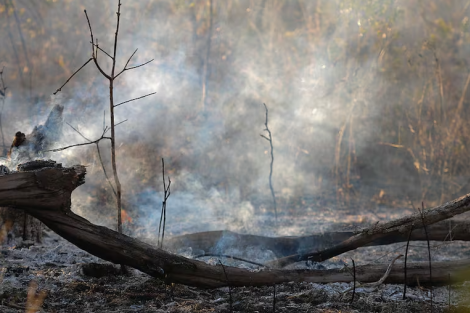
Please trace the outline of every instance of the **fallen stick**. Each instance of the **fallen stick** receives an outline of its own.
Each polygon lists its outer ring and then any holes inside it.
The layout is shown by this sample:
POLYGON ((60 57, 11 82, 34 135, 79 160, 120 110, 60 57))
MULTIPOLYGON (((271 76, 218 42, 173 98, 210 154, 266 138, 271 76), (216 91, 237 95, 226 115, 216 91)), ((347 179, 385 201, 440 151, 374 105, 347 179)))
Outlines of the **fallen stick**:
POLYGON ((404 255, 397 255, 391 262, 383 276, 377 281, 375 282, 369 283, 365 283, 357 282, 358 285, 354 287, 351 287, 347 289, 342 292, 344 294, 358 287, 375 288, 383 284, 384 282, 388 277, 396 260, 402 257, 404 255))

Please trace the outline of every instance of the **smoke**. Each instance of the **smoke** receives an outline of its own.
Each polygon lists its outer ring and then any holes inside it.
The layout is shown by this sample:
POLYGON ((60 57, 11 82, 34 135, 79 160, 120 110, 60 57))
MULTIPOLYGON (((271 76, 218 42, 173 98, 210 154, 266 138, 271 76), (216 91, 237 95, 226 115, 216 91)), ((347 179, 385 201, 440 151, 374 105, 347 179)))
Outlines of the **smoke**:
MULTIPOLYGON (((337 206, 336 194, 360 194, 370 187, 373 195, 378 191, 376 185, 390 174, 388 166, 396 161, 396 150, 374 157, 384 149, 377 143, 411 144, 413 117, 411 103, 418 103, 418 93, 427 83, 436 88, 434 58, 430 43, 440 24, 453 25, 451 30, 434 41, 433 49, 441 55, 444 79, 449 82, 446 90, 460 95, 462 87, 451 87, 467 77, 465 70, 449 71, 466 57, 468 40, 467 23, 456 13, 467 10, 457 1, 424 8, 416 1, 213 1, 213 24, 210 28, 208 1, 123 1, 117 53, 119 69, 123 66, 134 50, 139 49, 128 66, 135 66, 154 58, 150 64, 123 73, 115 83, 115 102, 121 102, 153 92, 155 95, 116 107, 116 122, 128 120, 116 128, 118 169, 123 186, 125 209, 132 219, 127 231, 146 236, 154 236, 160 213, 162 190, 161 158, 165 159, 168 177, 172 179, 172 193, 168 205, 168 233, 173 234, 222 228, 255 233, 273 233, 274 222, 268 183, 270 155, 268 143, 260 136, 264 128, 264 102, 269 110, 269 127, 272 131, 275 157, 273 180, 284 219, 307 210, 296 204, 307 198, 323 196, 332 200, 329 205, 337 206), (212 39, 207 63, 207 36, 212 39)), ((14 62, 4 63, 11 76, 10 96, 5 107, 4 129, 13 134, 18 130, 28 132, 45 119, 54 102, 47 98, 90 56, 89 33, 83 9, 87 10, 95 36, 104 50, 111 54, 114 37, 116 3, 88 1, 55 2, 38 7, 40 31, 28 34, 27 46, 30 54, 38 57, 33 70, 31 88, 21 82, 14 62), (37 99, 25 95, 38 95, 37 99)), ((109 127, 108 92, 106 81, 91 63, 63 88, 61 102, 64 106, 64 119, 92 141, 103 133, 103 116, 109 127)), ((100 165, 94 145, 55 154, 51 157, 68 165, 79 163, 88 165, 87 183, 74 193, 74 210, 101 224, 114 225, 113 197, 100 165)), ((426 162, 415 153, 415 159, 400 158, 406 165, 396 167, 394 179, 378 189, 397 185, 409 191, 411 183, 421 193, 421 184, 403 179, 417 174, 414 164, 426 162)), ((64 125, 64 137, 57 147, 85 141, 74 131, 64 125)), ((100 145, 106 168, 110 175, 108 142, 103 141, 100 145)), ((98 57, 104 69, 109 72, 110 60, 103 52, 98 57)), ((2 54, 3 60, 13 60, 12 55, 2 54)), ((26 9, 26 17, 33 14, 26 9)))

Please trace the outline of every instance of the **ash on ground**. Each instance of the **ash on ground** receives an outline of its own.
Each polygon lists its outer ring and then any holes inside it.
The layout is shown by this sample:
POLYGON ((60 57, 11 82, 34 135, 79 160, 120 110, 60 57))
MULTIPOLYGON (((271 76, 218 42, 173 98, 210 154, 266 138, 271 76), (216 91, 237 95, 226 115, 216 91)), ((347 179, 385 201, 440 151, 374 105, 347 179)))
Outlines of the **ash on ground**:
MULTIPOLYGON (((43 245, 34 245, 20 244, 15 247, 2 246, 0 258, 0 313, 24 312, 34 299, 34 295, 46 295, 38 312, 231 312, 273 312, 274 286, 260 287, 224 288, 205 290, 179 285, 165 285, 163 281, 151 277, 136 270, 131 269, 127 275, 121 275, 118 266, 106 262, 74 246, 51 231, 46 230, 43 245), (32 288, 37 283, 37 290, 32 288)), ((382 285, 374 289, 358 287, 351 304, 352 292, 344 293, 353 283, 314 284, 310 283, 284 283, 276 286, 276 312, 429 312, 431 308, 430 290, 423 287, 407 287, 407 299, 403 301, 403 285, 382 285)), ((460 285, 433 287, 433 312, 465 312, 469 303, 466 297, 470 284, 465 283, 460 285)), ((340 266, 353 255, 362 264, 374 261, 371 255, 382 256, 383 264, 396 247, 390 246, 364 248, 331 260, 328 266, 340 266)), ((449 258, 463 258, 470 250, 470 245, 463 243, 457 243, 460 248, 451 250, 450 244, 440 247, 440 255, 446 254, 449 258)), ((303 263, 294 265, 296 268, 310 266, 303 263)))

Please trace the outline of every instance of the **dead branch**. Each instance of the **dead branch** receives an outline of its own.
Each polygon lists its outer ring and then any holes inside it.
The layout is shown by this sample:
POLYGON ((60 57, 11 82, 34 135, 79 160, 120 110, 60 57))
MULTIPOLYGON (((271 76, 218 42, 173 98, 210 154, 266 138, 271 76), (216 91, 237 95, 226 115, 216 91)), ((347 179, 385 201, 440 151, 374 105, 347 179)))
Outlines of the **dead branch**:
POLYGON ((74 128, 82 137, 88 141, 89 142, 83 143, 75 144, 59 148, 47 150, 43 151, 46 152, 57 152, 65 150, 70 148, 88 145, 95 144, 99 144, 100 141, 104 139, 108 139, 111 140, 111 137, 107 137, 105 136, 106 132, 110 129, 106 128, 105 129, 102 134, 99 138, 93 141, 90 140, 85 137, 83 137, 83 135, 74 128))
POLYGON ((55 95, 62 90, 62 89, 75 75, 91 61, 92 61, 92 58, 91 58, 87 61, 77 70, 66 80, 64 84, 57 89, 53 94, 54 95, 55 95))
MULTIPOLYGON (((375 288, 383 284, 390 274, 390 273, 395 262, 397 260, 402 257, 404 256, 400 254, 393 259, 384 274, 378 281, 370 283, 362 283, 358 282, 357 285, 361 287, 374 288, 375 288)), ((344 294, 356 288, 356 286, 353 286, 343 291, 343 295, 344 294)), ((354 266, 354 261, 353 264, 354 266)))
POLYGON ((152 59, 141 64, 135 66, 127 67, 130 61, 133 57, 137 51, 139 49, 136 49, 128 59, 124 67, 119 73, 115 75, 115 79, 116 78, 122 74, 123 72, 141 67, 147 64, 148 64, 154 60, 155 59, 152 59))
POLYGON ((156 92, 152 92, 154 93, 150 93, 140 97, 135 98, 119 103, 113 106, 116 107, 126 103, 141 99, 149 96, 152 95, 156 94, 156 92))

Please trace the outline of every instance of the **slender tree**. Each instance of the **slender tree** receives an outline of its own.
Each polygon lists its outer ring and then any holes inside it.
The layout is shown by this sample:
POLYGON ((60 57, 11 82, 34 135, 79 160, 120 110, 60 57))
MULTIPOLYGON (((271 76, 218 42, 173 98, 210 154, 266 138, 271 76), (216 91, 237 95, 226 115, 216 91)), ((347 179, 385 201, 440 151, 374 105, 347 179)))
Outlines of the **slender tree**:
MULTIPOLYGON (((88 141, 87 143, 73 145, 57 149, 50 151, 60 151, 75 146, 91 144, 96 144, 101 161, 101 155, 99 151, 99 142, 104 139, 110 140, 111 144, 111 160, 113 172, 114 187, 113 190, 116 197, 117 213, 117 226, 118 232, 122 233, 122 189, 118 174, 116 158, 116 142, 115 127, 120 124, 115 122, 115 108, 123 104, 149 96, 155 94, 155 92, 146 95, 121 102, 116 104, 114 93, 114 80, 126 71, 138 68, 147 64, 153 61, 153 59, 141 64, 134 66, 129 66, 129 63, 137 51, 137 48, 128 59, 123 68, 119 71, 116 66, 117 60, 118 36, 119 32, 121 9, 121 1, 118 0, 117 21, 114 37, 114 42, 112 55, 108 53, 99 46, 97 37, 95 40, 91 23, 86 10, 84 12, 89 26, 91 41, 90 41, 92 52, 91 57, 75 72, 69 77, 66 81, 54 94, 56 94, 83 68, 92 61, 101 74, 108 80, 109 92, 110 127, 104 127, 103 133, 99 139, 93 141, 86 138, 77 130, 80 135, 88 141), (111 73, 106 73, 98 61, 98 52, 104 53, 111 61, 111 73), (104 136, 110 130, 110 136, 104 136)), ((107 175, 103 167, 106 177, 107 175)))

